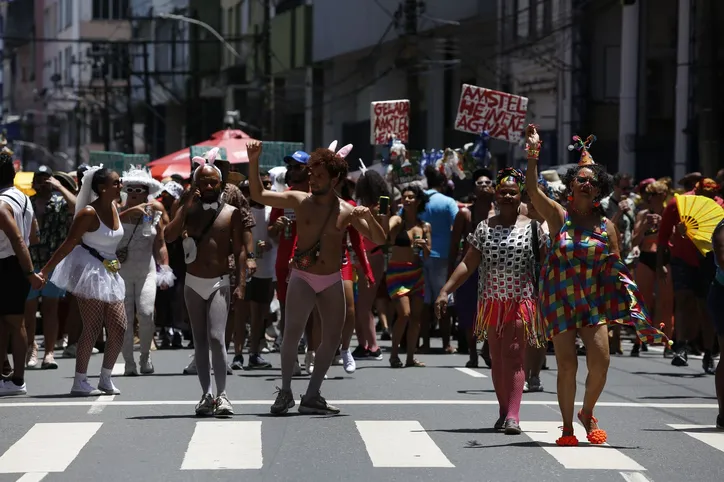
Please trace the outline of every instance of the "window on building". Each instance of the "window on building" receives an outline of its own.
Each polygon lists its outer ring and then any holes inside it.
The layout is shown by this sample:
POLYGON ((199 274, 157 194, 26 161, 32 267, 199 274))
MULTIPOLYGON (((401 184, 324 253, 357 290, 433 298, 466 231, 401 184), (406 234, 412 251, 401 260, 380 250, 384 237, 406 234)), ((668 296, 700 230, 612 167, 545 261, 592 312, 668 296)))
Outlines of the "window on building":
POLYGON ((124 80, 128 78, 129 70, 129 52, 128 45, 117 43, 108 45, 92 44, 90 55, 93 61, 92 74, 92 79, 102 79, 106 77, 110 80, 124 80))
POLYGON ((44 37, 49 38, 50 38, 54 35, 51 31, 50 18, 50 8, 46 8, 44 11, 43 20, 43 33, 44 37))
MULTIPOLYGON (((55 72, 55 74, 61 75, 61 77, 62 77, 64 66, 63 57, 64 59, 64 52, 61 50, 58 54, 58 63, 57 68, 55 72)), ((65 79, 61 78, 60 86, 61 85, 63 85, 65 79)))
MULTIPOLYGON (((226 12, 227 22, 226 29, 227 27, 227 32, 226 37, 236 37, 235 26, 235 21, 233 8, 228 8, 226 12)), ((234 59, 233 55, 226 49, 224 49, 226 60, 225 64, 229 65, 233 63, 234 59)))
POLYGON ((543 11, 542 20, 542 27, 541 32, 545 35, 552 33, 553 23, 553 9, 552 0, 542 0, 543 11))
POLYGON ((97 20, 122 20, 128 18, 129 10, 129 0, 93 0, 92 11, 92 19, 97 20))
POLYGON ((517 0, 517 5, 516 12, 517 18, 516 33, 517 37, 523 39, 528 37, 530 33, 530 6, 531 0, 517 0))
POLYGON ((277 0, 275 10, 275 15, 279 15, 285 12, 305 4, 305 0, 277 0))
POLYGON ((64 79, 64 84, 72 87, 73 85, 72 73, 73 57, 73 47, 68 45, 65 49, 65 54, 64 79))
POLYGON ((70 28, 73 24, 73 18, 74 10, 73 8, 74 4, 74 0, 65 0, 65 28, 70 28))
POLYGON ((94 144, 100 144, 104 142, 103 121, 102 117, 102 113, 93 113, 91 117, 90 128, 90 142, 94 144))
POLYGON ((64 24, 65 4, 65 0, 59 0, 56 4, 54 10, 55 10, 55 14, 56 32, 61 32, 64 28, 64 24))

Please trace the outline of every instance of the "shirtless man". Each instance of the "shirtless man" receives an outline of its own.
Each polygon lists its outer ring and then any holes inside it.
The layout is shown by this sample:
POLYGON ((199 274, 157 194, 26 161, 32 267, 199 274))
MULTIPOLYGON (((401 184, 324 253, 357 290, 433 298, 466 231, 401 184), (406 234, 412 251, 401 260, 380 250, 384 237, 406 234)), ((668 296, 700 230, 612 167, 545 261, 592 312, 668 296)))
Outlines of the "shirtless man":
MULTIPOLYGON (((166 239, 171 242, 182 236, 185 259, 187 265, 184 294, 193 335, 197 372, 202 390, 202 397, 195 409, 197 416, 227 417, 233 415, 233 409, 226 395, 227 360, 226 355, 225 330, 232 296, 230 283, 228 257, 232 254, 236 261, 237 279, 244 280, 246 275, 242 256, 243 248, 242 219, 238 209, 221 201, 222 187, 222 173, 216 166, 208 161, 193 172, 194 192, 189 195, 165 230, 166 239), (209 362, 209 349, 218 396, 212 397, 211 370, 209 362)), ((240 285, 233 292, 234 300, 242 299, 244 287, 240 285)))
POLYGON ((276 192, 264 189, 259 174, 259 159, 262 149, 260 141, 248 143, 250 193, 253 201, 274 207, 294 209, 297 226, 297 246, 292 261, 286 303, 285 333, 281 348, 282 386, 270 411, 275 415, 283 415, 296 405, 291 389, 291 381, 297 354, 297 347, 312 309, 316 306, 321 316, 322 330, 322 341, 317 351, 314 370, 305 395, 301 397, 299 412, 303 414, 335 415, 341 410, 328 404, 320 393, 321 384, 332 362, 340 342, 346 311, 341 271, 342 240, 350 224, 364 236, 379 244, 386 243, 386 235, 381 225, 365 206, 354 207, 336 196, 335 189, 340 181, 346 177, 347 165, 344 157, 352 146, 347 146, 335 154, 336 141, 327 149, 318 149, 312 153, 308 161, 310 193, 295 191, 276 192))

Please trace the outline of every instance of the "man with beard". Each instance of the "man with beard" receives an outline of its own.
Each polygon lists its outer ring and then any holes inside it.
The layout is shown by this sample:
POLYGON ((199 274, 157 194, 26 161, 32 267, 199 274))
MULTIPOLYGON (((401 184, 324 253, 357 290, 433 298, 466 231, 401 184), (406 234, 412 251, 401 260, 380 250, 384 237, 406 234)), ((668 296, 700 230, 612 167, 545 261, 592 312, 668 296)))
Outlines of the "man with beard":
MULTIPOLYGON (((469 246, 467 241, 468 235, 473 234, 478 224, 495 214, 494 198, 495 192, 493 181, 494 177, 492 172, 487 169, 480 169, 473 172, 474 188, 474 200, 472 206, 460 209, 455 217, 452 231, 450 249, 448 259, 448 280, 458 264, 458 260, 463 258, 469 246)), ((478 276, 476 271, 455 293, 455 308, 457 313, 460 328, 464 328, 467 347, 460 346, 458 351, 463 352, 467 348, 469 355, 469 360, 465 366, 469 368, 478 368, 477 338, 473 335, 477 310, 477 292, 478 276)), ((484 359, 489 360, 489 355, 484 354, 484 359)))
MULTIPOLYGON (((193 172, 193 192, 179 209, 173 220, 167 227, 165 233, 170 243, 181 235, 187 269, 185 281, 184 294, 194 340, 196 369, 202 390, 202 397, 195 409, 197 416, 210 416, 225 417, 233 415, 233 409, 226 395, 227 362, 226 357, 225 330, 232 296, 228 258, 233 255, 237 265, 236 279, 245 280, 246 272, 243 257, 243 238, 241 214, 238 209, 222 201, 222 173, 213 163, 215 156, 211 154, 206 162, 193 172), (217 388, 217 397, 212 397, 211 368, 209 361, 209 349, 217 388)), ((233 291, 234 301, 243 298, 243 284, 233 291)))
MULTIPOLYGON (((53 177, 53 171, 47 166, 40 166, 34 174, 32 185, 36 194, 30 198, 38 225, 38 242, 31 245, 30 250, 34 265, 38 270, 47 263, 51 256, 67 237, 75 207, 76 196, 53 177)), ((36 368, 38 363, 38 348, 35 342, 36 324, 36 315, 38 308, 38 299, 42 297, 42 315, 45 352, 41 365, 41 369, 57 369, 58 366, 54 359, 54 348, 58 337, 59 321, 58 316, 59 300, 66 295, 49 280, 41 290, 31 290, 25 305, 25 325, 29 340, 29 353, 27 363, 27 368, 36 368)))
POLYGON ((346 146, 335 154, 336 141, 327 149, 318 149, 311 154, 308 164, 311 194, 298 191, 275 192, 264 190, 259 173, 259 158, 263 145, 257 141, 248 144, 250 192, 254 201, 275 207, 294 209, 297 226, 297 246, 293 255, 287 295, 285 334, 282 345, 282 386, 271 409, 271 414, 282 415, 296 405, 291 389, 291 380, 297 353, 297 348, 309 316, 315 306, 321 315, 322 341, 317 351, 315 366, 306 394, 301 398, 299 411, 303 414, 338 414, 340 409, 329 405, 320 393, 321 384, 332 362, 340 342, 346 313, 345 300, 341 275, 342 241, 350 224, 364 236, 379 244, 386 243, 386 233, 366 206, 353 207, 336 196, 335 189, 346 176, 347 164, 344 158, 352 146, 346 146))

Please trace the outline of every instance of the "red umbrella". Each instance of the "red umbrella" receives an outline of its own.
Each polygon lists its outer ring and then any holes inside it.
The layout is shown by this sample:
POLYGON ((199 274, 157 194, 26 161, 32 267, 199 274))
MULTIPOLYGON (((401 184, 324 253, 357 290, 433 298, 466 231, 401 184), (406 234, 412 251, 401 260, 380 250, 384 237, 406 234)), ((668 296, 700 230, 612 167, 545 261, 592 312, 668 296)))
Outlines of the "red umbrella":
POLYGON ((222 147, 226 149, 228 161, 233 164, 248 163, 248 158, 246 148, 247 143, 254 140, 241 130, 225 130, 213 134, 211 139, 198 144, 200 146, 205 146, 222 147))
POLYGON ((165 164, 158 164, 152 167, 151 168, 151 174, 155 179, 162 180, 175 174, 178 174, 186 178, 190 177, 191 166, 189 160, 165 164))

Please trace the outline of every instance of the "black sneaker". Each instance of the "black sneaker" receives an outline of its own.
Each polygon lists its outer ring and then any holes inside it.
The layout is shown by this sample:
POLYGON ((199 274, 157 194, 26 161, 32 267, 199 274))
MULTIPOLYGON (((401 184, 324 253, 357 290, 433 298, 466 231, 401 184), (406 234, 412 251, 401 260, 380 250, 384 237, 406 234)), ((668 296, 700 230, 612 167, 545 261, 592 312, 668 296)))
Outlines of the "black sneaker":
POLYGON ((705 353, 702 362, 702 367, 705 373, 710 375, 714 375, 716 371, 715 369, 713 357, 712 357, 711 353, 705 353))
POLYGON ((671 364, 678 367, 688 367, 688 356, 686 351, 687 350, 683 349, 674 353, 671 364))
POLYGON ((365 359, 369 358, 369 351, 361 346, 358 346, 353 350, 352 355, 355 360, 357 360, 365 359))
POLYGON ((232 371, 233 370, 241 370, 243 369, 244 359, 243 355, 239 354, 240 355, 235 355, 231 364, 232 371))
POLYGON ((289 412, 287 411, 294 407, 296 403, 293 397, 291 390, 283 390, 277 387, 277 396, 273 404, 270 409, 270 413, 274 415, 283 415, 289 412))
POLYGON ((630 355, 632 357, 640 357, 641 345, 634 345, 632 348, 630 355))
POLYGON ((261 355, 257 354, 252 354, 249 359, 248 369, 268 369, 272 368, 271 363, 267 362, 261 355))
POLYGON ((719 429, 724 430, 724 415, 719 415, 717 416, 717 420, 716 427, 719 429))
POLYGON ((380 348, 378 347, 377 351, 371 352, 373 351, 368 351, 368 357, 369 359, 373 359, 379 361, 383 359, 383 356, 380 348))
POLYGON ((335 415, 340 413, 340 409, 336 407, 329 405, 319 392, 316 396, 308 397, 302 396, 299 408, 299 413, 309 415, 335 415))

